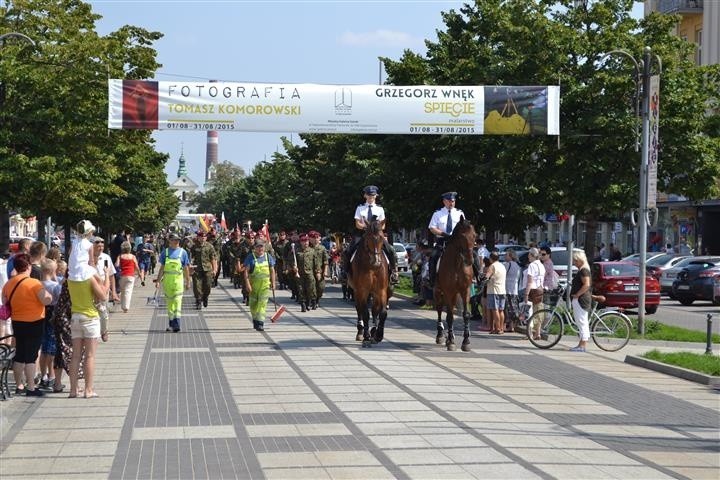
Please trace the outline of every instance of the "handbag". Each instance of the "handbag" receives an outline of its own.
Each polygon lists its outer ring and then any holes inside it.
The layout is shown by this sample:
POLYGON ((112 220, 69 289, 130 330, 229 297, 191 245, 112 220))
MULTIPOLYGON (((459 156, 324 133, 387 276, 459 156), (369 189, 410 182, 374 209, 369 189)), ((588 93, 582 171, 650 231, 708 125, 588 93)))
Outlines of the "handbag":
POLYGON ((531 289, 528 295, 528 299, 534 304, 543 302, 544 290, 543 288, 533 288, 535 289, 531 289))
POLYGON ((8 299, 7 303, 0 306, 0 320, 9 320, 12 314, 11 309, 11 300, 18 286, 25 280, 30 277, 25 277, 18 282, 13 289, 8 299))

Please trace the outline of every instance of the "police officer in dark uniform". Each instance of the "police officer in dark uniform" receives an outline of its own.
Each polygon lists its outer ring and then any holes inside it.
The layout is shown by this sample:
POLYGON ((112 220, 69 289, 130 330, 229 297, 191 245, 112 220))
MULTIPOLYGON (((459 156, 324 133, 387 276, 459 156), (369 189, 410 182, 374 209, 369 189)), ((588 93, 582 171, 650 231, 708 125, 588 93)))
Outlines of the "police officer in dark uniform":
MULTIPOLYGON (((365 204, 360 204, 356 209, 354 218, 357 231, 353 241, 343 255, 343 275, 347 275, 350 270, 352 256, 360 242, 362 235, 369 225, 373 218, 379 221, 383 230, 385 226, 385 215, 384 208, 375 203, 379 190, 377 186, 370 185, 363 188, 363 193, 366 200, 365 204)), ((391 284, 398 284, 397 258, 394 249, 385 238, 383 245, 383 249, 389 262, 390 278, 391 284)))
POLYGON ((207 307, 208 303, 208 299, 212 286, 214 275, 218 267, 218 261, 216 252, 213 246, 206 241, 206 233, 203 231, 197 231, 196 240, 190 250, 190 255, 193 268, 193 290, 196 302, 196 308, 199 310, 202 306, 207 307))
MULTIPOLYGON (((462 210, 455 208, 455 204, 457 197, 457 192, 450 191, 442 194, 443 208, 435 211, 429 223, 428 228, 435 237, 435 247, 430 259, 429 272, 429 278, 431 286, 434 286, 437 263, 445 244, 446 239, 450 237, 456 225, 459 223, 461 216, 464 217, 462 210)), ((477 253, 473 250, 473 272, 476 279, 481 271, 477 253)))

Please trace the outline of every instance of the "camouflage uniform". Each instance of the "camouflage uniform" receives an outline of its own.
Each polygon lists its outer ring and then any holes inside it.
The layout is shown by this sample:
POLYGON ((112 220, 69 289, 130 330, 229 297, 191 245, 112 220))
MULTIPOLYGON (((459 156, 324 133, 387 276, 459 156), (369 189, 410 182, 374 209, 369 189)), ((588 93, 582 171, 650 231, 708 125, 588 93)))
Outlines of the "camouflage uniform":
POLYGON ((277 254, 276 259, 276 275, 279 286, 278 288, 282 290, 288 285, 287 276, 285 270, 285 265, 286 247, 290 242, 286 239, 276 241, 274 245, 274 249, 277 254))
POLYGON ((196 302, 196 307, 199 309, 201 305, 207 306, 208 298, 211 290, 214 277, 214 273, 213 268, 217 267, 217 255, 215 249, 211 244, 206 242, 202 243, 196 242, 190 249, 191 262, 195 266, 193 274, 193 290, 196 302))
POLYGON ((319 305, 319 301, 323 294, 325 286, 325 272, 326 272, 329 260, 329 255, 325 246, 318 242, 313 248, 315 252, 317 269, 315 279, 315 285, 316 295, 311 305, 314 310, 319 305))
POLYGON ((304 312, 308 310, 310 302, 314 300, 316 296, 315 289, 315 274, 319 269, 317 262, 317 257, 314 249, 308 245, 301 242, 300 246, 295 253, 292 260, 292 266, 299 274, 299 278, 296 276, 297 284, 297 290, 298 300, 301 305, 301 311, 304 312), (294 263, 296 258, 297 264, 294 263))

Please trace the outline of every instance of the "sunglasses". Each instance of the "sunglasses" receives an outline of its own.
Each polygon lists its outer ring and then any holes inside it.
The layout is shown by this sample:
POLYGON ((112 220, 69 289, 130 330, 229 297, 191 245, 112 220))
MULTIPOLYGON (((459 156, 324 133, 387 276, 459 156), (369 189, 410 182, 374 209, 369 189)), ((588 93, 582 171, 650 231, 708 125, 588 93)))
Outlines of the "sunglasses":
POLYGON ((541 253, 540 256, 546 256, 549 254, 545 253, 541 253))

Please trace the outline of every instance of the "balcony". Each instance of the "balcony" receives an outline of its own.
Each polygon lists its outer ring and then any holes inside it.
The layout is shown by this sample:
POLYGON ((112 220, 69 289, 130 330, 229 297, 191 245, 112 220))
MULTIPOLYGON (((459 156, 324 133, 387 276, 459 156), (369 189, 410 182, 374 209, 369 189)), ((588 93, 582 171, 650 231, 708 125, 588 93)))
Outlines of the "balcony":
POLYGON ((657 5, 657 11, 661 13, 670 14, 700 14, 703 10, 703 0, 658 0, 657 5))

